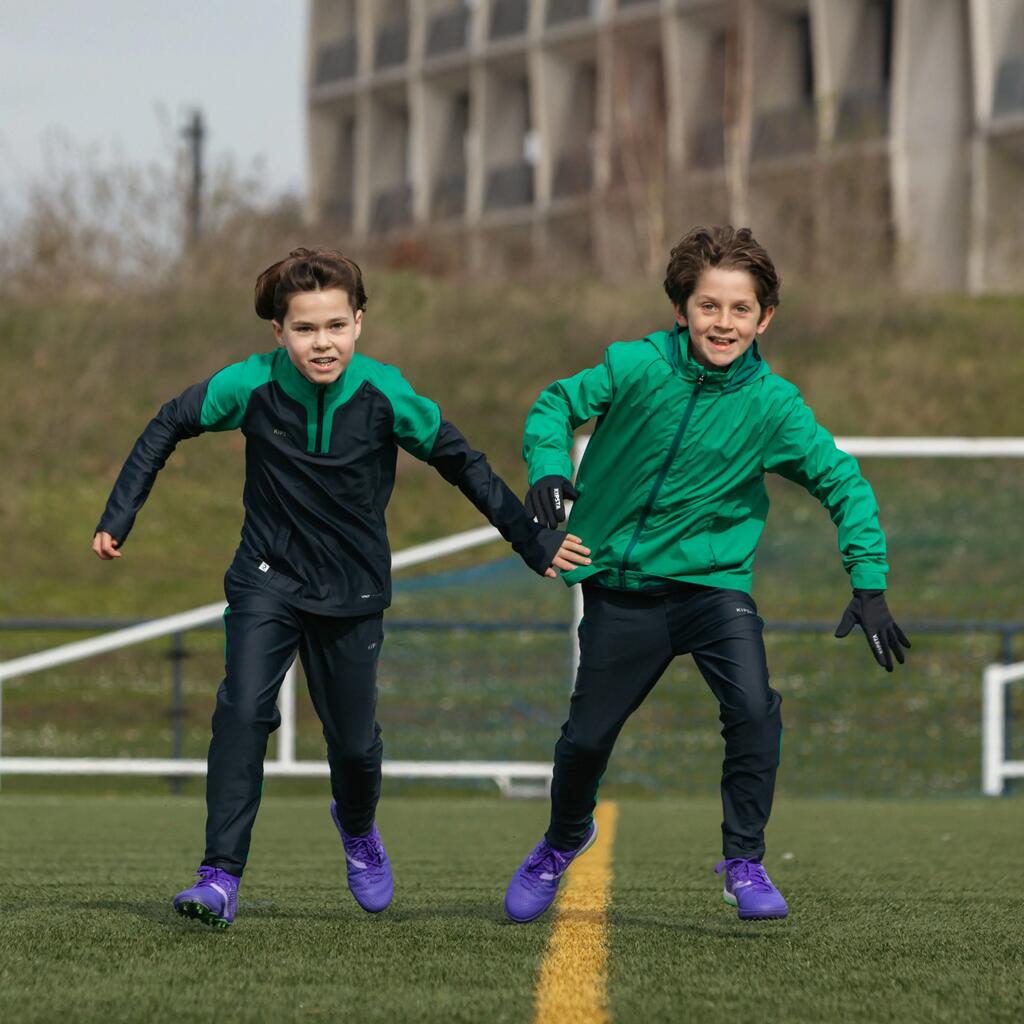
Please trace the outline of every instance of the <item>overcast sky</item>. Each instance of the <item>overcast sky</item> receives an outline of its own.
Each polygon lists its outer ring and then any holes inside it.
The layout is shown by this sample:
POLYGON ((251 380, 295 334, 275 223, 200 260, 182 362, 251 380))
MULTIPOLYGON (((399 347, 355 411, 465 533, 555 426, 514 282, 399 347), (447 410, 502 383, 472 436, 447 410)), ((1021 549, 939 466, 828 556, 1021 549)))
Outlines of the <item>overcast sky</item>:
POLYGON ((25 181, 44 172, 44 138, 55 129, 63 130, 79 145, 99 145, 101 158, 118 155, 132 162, 167 158, 166 132, 156 111, 162 106, 176 132, 183 125, 190 107, 202 107, 209 131, 207 152, 212 159, 230 152, 243 167, 259 156, 265 161, 268 185, 274 190, 300 191, 305 185, 305 140, 303 78, 307 4, 302 0, 7 0, 0 11, 0 200, 14 208, 25 181))

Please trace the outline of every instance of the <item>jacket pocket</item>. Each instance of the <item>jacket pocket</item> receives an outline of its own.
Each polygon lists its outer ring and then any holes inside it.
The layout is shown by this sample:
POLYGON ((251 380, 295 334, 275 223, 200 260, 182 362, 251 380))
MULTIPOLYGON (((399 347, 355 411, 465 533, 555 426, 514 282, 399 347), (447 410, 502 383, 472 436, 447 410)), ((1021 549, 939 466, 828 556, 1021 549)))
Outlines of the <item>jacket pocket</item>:
POLYGON ((717 556, 711 541, 711 535, 707 530, 695 535, 683 538, 678 544, 677 552, 680 562, 678 571, 682 573, 696 573, 713 570, 717 567, 717 556))

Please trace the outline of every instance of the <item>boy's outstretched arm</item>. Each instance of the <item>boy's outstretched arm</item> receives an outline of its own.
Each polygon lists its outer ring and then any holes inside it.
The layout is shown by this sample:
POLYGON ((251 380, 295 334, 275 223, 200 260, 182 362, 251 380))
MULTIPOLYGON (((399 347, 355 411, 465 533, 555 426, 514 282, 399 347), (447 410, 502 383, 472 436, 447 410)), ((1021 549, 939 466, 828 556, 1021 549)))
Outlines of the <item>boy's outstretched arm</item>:
POLYGON ((232 429, 240 424, 244 408, 244 399, 254 374, 260 372, 253 359, 226 368, 204 381, 191 386, 163 405, 136 441, 117 478, 95 532, 92 549, 103 560, 120 557, 121 549, 133 526, 136 516, 149 495, 157 475, 181 440, 197 436, 204 431, 232 429))
POLYGON ((394 432, 397 442, 412 454, 433 466, 443 478, 460 490, 534 571, 541 575, 556 575, 549 571, 553 565, 568 569, 588 562, 589 551, 583 547, 578 538, 568 538, 560 531, 544 528, 530 518, 518 498, 490 466, 484 454, 471 448, 467 440, 454 424, 441 418, 439 407, 431 400, 417 394, 394 367, 387 382, 388 396, 394 412, 394 432))
POLYGON ((910 642, 892 617, 885 599, 887 565, 885 536, 878 522, 879 509, 871 487, 861 474, 856 459, 837 448, 831 434, 816 422, 812 413, 795 390, 765 446, 764 469, 777 473, 803 486, 821 502, 837 527, 839 548, 853 587, 853 596, 836 630, 836 637, 845 637, 857 623, 862 626, 870 649, 877 662, 889 672, 893 671, 893 658, 901 664, 905 661, 903 648, 910 648, 910 642))
POLYGON ((523 455, 527 463, 530 487, 526 497, 526 512, 543 525, 554 528, 565 519, 565 501, 579 496, 571 481, 573 468, 570 454, 574 430, 594 416, 602 416, 612 401, 614 390, 611 370, 607 355, 603 363, 568 378, 556 381, 542 392, 528 413, 524 430, 523 455))

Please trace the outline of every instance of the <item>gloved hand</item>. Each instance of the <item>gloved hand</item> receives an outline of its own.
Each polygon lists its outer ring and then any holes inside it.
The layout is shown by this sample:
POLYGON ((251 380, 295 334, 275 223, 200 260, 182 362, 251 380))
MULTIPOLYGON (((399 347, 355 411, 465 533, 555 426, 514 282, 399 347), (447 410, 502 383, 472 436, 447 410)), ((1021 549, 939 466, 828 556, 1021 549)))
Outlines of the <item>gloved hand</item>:
POLYGON ((905 655, 901 647, 909 649, 912 645, 901 629, 894 621, 885 601, 885 591, 853 589, 853 598, 847 607, 835 632, 837 638, 845 638, 856 624, 861 625, 867 638, 869 646, 877 662, 889 672, 893 671, 893 656, 902 665, 905 661, 905 655))
POLYGON ((564 501, 578 498, 578 493, 570 480, 558 475, 550 475, 540 479, 531 486, 526 496, 524 504, 528 516, 550 529, 556 529, 557 525, 565 520, 564 501))

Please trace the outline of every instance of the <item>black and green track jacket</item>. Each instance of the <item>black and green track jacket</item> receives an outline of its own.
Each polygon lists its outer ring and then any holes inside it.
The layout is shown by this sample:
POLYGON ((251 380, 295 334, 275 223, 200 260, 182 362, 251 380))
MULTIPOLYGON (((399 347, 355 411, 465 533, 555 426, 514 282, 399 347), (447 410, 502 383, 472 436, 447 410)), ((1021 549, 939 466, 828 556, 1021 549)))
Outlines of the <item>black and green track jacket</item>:
POLYGON ((391 603, 390 552, 384 514, 395 480, 397 445, 430 464, 451 484, 458 486, 536 573, 544 573, 558 549, 562 534, 539 527, 528 518, 521 502, 453 424, 443 419, 436 403, 417 394, 396 368, 357 353, 340 377, 329 385, 314 385, 298 371, 283 348, 230 365, 163 405, 138 439, 118 477, 97 528, 124 543, 159 471, 180 441, 207 431, 240 429, 246 438, 245 514, 240 543, 230 570, 276 589, 296 607, 321 614, 345 616, 377 612, 391 603))

